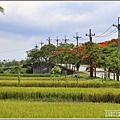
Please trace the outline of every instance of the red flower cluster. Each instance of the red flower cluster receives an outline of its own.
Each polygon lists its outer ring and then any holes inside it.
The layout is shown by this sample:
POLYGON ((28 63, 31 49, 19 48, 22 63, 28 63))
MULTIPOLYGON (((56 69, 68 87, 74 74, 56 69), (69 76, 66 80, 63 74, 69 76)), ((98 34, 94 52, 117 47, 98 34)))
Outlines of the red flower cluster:
POLYGON ((116 42, 118 45, 118 39, 111 39, 113 40, 109 40, 104 42, 97 43, 99 44, 103 47, 105 47, 108 43, 112 42, 116 42))

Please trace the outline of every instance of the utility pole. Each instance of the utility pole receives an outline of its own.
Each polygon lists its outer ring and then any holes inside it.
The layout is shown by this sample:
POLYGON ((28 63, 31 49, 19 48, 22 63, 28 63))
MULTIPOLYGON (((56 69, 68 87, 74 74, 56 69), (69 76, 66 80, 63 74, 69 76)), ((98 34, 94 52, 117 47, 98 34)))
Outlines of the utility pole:
POLYGON ((47 40, 48 40, 48 42, 49 46, 50 44, 50 42, 52 39, 51 40, 49 36, 47 40))
POLYGON ((38 44, 41 44, 41 48, 44 43, 43 43, 41 39, 41 42, 38 44))
POLYGON ((120 25, 119 21, 120 17, 118 17, 118 25, 114 25, 113 23, 113 27, 117 27, 118 29, 118 58, 120 61, 120 25))
POLYGON ((65 39, 62 39, 65 41, 65 45, 68 43, 66 42, 70 39, 66 39, 66 35, 65 34, 65 39))
MULTIPOLYGON (((70 39, 66 39, 66 35, 65 34, 65 39, 63 39, 65 42, 65 48, 66 50, 67 41, 70 39)), ((67 62, 65 63, 66 65, 66 69, 67 67, 67 62)), ((65 54, 66 56, 66 52, 65 50, 65 54)))
MULTIPOLYGON (((57 41, 57 49, 58 47, 58 42, 60 39, 59 40, 57 35, 55 40, 57 41)), ((58 63, 58 54, 57 56, 57 65, 58 63)))
POLYGON ((59 40, 57 35, 55 40, 57 41, 57 49, 58 47, 58 42, 60 39, 59 40))
MULTIPOLYGON (((41 42, 38 44, 41 44, 41 49, 42 47, 42 45, 44 44, 41 39, 41 42)), ((41 56, 41 60, 42 62, 42 58, 41 56)))
MULTIPOLYGON (((91 57, 90 60, 90 77, 93 77, 93 65, 91 57)), ((90 42, 90 45, 92 42, 92 36, 94 36, 96 35, 91 33, 91 29, 89 29, 89 35, 87 33, 86 36, 89 36, 90 42)), ((91 46, 91 47, 92 47, 93 46, 91 46)), ((90 49, 91 51, 91 48, 90 49)))
MULTIPOLYGON (((49 49, 48 47, 49 51, 49 55, 48 60, 47 60, 49 64, 50 64, 50 42, 52 39, 51 40, 49 36, 47 40, 48 40, 49 49)), ((50 65, 49 66, 49 74, 50 72, 50 65)))
MULTIPOLYGON (((113 26, 118 28, 118 58, 120 61, 120 25, 119 21, 120 17, 118 17, 118 25, 114 25, 113 23, 113 26)), ((116 73, 117 81, 119 81, 120 67, 116 73)))
POLYGON ((76 47, 78 47, 78 39, 82 37, 78 36, 78 32, 76 32, 76 37, 75 36, 72 38, 76 38, 77 41, 77 43, 76 47))
POLYGON ((38 47, 37 43, 35 46, 36 50, 38 47))

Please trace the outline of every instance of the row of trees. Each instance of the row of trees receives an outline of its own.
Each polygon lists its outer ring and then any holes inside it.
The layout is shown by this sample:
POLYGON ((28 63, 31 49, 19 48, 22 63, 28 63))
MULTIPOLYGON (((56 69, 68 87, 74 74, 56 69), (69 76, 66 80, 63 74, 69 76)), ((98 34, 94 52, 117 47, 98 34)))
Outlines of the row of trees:
POLYGON ((119 79, 119 70, 120 62, 118 58, 118 42, 116 42, 116 39, 113 39, 113 40, 106 42, 104 42, 101 44, 96 43, 92 42, 87 42, 82 44, 78 46, 75 46, 75 45, 71 43, 72 44, 64 43, 66 44, 60 43, 57 47, 52 44, 48 44, 43 46, 39 49, 40 48, 35 48, 31 50, 27 51, 27 63, 33 63, 43 61, 59 64, 65 64, 67 68, 69 63, 70 64, 71 64, 77 68, 78 71, 81 64, 91 64, 90 62, 92 62, 92 67, 94 67, 96 70, 96 67, 100 67, 104 68, 105 71, 111 71, 115 73, 116 73, 117 79, 118 81, 119 79))

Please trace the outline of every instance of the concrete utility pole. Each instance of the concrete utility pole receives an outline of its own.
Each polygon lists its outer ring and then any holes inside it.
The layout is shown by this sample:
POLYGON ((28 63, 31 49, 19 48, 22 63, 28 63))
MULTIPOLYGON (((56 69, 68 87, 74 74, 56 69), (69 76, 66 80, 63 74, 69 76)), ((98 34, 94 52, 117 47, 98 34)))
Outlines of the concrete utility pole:
POLYGON ((41 42, 38 44, 41 44, 41 48, 44 43, 43 43, 41 39, 41 42))
POLYGON ((65 39, 62 39, 66 42, 64 43, 67 44, 67 41, 70 39, 66 39, 66 35, 65 34, 65 39))
MULTIPOLYGON (((118 58, 120 61, 120 26, 119 21, 120 17, 118 17, 118 25, 114 25, 113 23, 113 26, 118 28, 118 58)), ((119 81, 120 67, 116 73, 117 81, 119 81)))
POLYGON ((57 35, 55 40, 57 41, 57 49, 58 47, 58 42, 60 39, 59 40, 57 35))
MULTIPOLYGON (((55 40, 57 41, 57 49, 58 47, 58 42, 60 39, 59 40, 57 35, 55 40)), ((57 57, 57 65, 58 63, 58 55, 57 57)))
POLYGON ((78 36, 78 32, 76 32, 76 37, 75 36, 72 38, 76 38, 77 41, 77 43, 76 47, 78 47, 78 39, 82 37, 78 36))
POLYGON ((118 58, 120 61, 120 26, 119 21, 120 17, 118 17, 118 25, 114 25, 113 23, 113 26, 118 28, 118 58))
MULTIPOLYGON (((92 59, 90 59, 90 77, 93 77, 93 66, 92 59)), ((94 36, 96 35, 91 33, 91 29, 89 29, 89 35, 86 34, 86 36, 89 36, 90 42, 91 44, 92 40, 92 36, 94 36)), ((91 48, 90 49, 91 51, 91 48)))
POLYGON ((37 43, 35 46, 36 50, 38 47, 37 43))
POLYGON ((49 46, 50 44, 50 42, 52 39, 51 40, 49 36, 47 40, 48 40, 48 42, 49 46))
MULTIPOLYGON (((41 39, 41 42, 38 44, 41 44, 41 49, 42 47, 42 45, 44 44, 41 39)), ((41 56, 41 60, 42 62, 42 58, 41 56)))
MULTIPOLYGON (((67 45, 67 41, 70 39, 66 39, 66 35, 65 34, 65 39, 63 39, 65 42, 65 48, 67 45)), ((67 62, 65 63, 66 65, 66 69, 67 67, 67 62)), ((66 56, 66 52, 65 50, 65 54, 66 56)))

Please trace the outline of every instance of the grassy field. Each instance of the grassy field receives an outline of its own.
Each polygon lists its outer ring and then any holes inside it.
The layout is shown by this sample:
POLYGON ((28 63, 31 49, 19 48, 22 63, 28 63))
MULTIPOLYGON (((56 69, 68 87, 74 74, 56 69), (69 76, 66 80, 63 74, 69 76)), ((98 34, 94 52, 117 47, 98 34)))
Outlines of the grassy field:
POLYGON ((77 88, 45 88, 27 87, 0 87, 0 99, 11 99, 33 101, 59 101, 63 102, 65 101, 88 102, 105 102, 120 103, 120 89, 110 88, 77 88))
POLYGON ((21 75, 21 80, 19 85, 18 82, 18 78, 17 74, 15 75, 5 75, 0 74, 0 118, 112 118, 110 117, 116 118, 120 118, 120 116, 116 115, 117 116, 104 116, 106 115, 106 111, 104 110, 120 110, 120 97, 120 84, 118 81, 108 80, 104 81, 99 78, 95 78, 91 79, 90 80, 89 75, 82 73, 79 74, 84 77, 77 80, 73 75, 71 75, 67 76, 67 81, 64 76, 61 76, 60 80, 55 79, 49 75, 21 75))
MULTIPOLYGON (((81 73, 79 74, 83 76, 83 78, 76 79, 74 76, 75 75, 71 75, 67 76, 67 78, 66 80, 64 76, 62 76, 59 78, 55 77, 57 78, 51 77, 46 77, 46 75, 43 76, 39 75, 29 75, 31 76, 27 75, 21 75, 20 80, 20 86, 23 87, 77 87, 92 88, 107 87, 120 88, 120 82, 113 80, 109 80, 103 81, 103 80, 99 78, 95 78, 91 79, 86 75, 81 73)), ((1 88, 3 86, 15 87, 19 86, 18 82, 18 78, 17 75, 12 75, 14 76, 10 75, 0 75, 0 84, 1 88)))
POLYGON ((0 100, 0 118, 109 118, 115 117, 113 118, 120 118, 120 116, 104 116, 106 115, 106 111, 104 110, 120 110, 120 104, 106 103, 88 103, 82 102, 84 103, 72 102, 35 102, 21 101, 11 100, 13 101, 8 100, 2 101, 4 100, 0 100))

